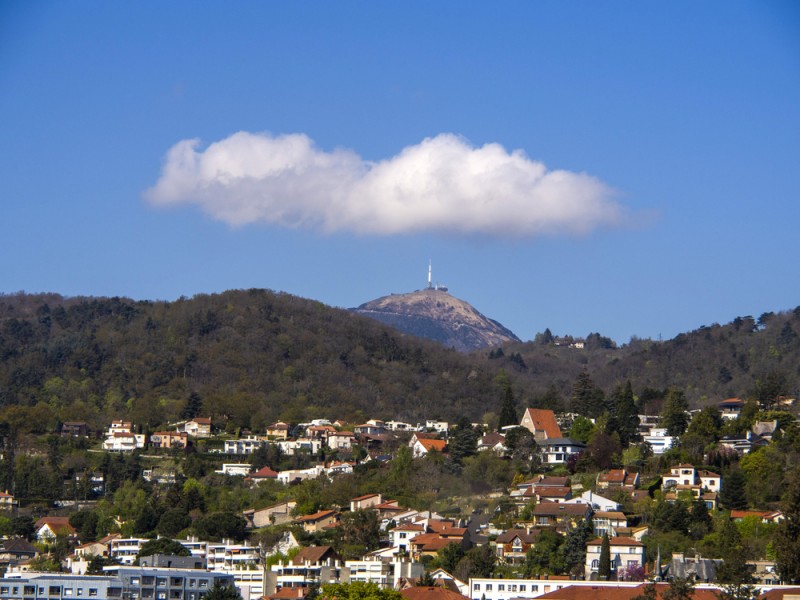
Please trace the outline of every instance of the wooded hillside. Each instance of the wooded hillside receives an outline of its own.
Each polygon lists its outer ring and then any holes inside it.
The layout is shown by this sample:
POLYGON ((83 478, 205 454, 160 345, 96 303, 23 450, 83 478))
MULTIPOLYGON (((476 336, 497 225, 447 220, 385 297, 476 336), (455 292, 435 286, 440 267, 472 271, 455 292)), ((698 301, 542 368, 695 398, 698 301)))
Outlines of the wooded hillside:
POLYGON ((147 428, 183 417, 210 415, 222 426, 259 428, 278 419, 295 422, 323 416, 357 421, 370 417, 415 421, 422 418, 454 419, 463 415, 477 420, 489 412, 499 413, 506 373, 519 405, 569 404, 573 385, 584 369, 605 393, 629 379, 637 396, 649 399, 670 386, 683 390, 693 405, 730 397, 796 395, 800 362, 800 311, 739 318, 729 325, 705 327, 664 342, 637 339, 619 349, 597 333, 588 336, 586 349, 558 347, 541 334, 535 341, 473 355, 460 354, 431 342, 404 336, 371 320, 313 301, 255 288, 162 303, 114 298, 65 298, 55 295, 8 295, 0 297, 0 405, 28 407, 19 416, 44 428, 66 420, 81 420, 101 429, 113 418, 126 417, 147 428))

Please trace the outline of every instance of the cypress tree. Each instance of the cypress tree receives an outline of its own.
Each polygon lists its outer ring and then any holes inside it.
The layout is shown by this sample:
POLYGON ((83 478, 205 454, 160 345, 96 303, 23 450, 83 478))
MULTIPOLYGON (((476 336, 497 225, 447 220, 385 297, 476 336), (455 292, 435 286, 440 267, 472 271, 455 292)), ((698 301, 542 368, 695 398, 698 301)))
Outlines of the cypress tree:
POLYGON ((784 583, 791 584, 800 584, 800 471, 795 473, 790 483, 789 488, 783 504, 783 510, 785 518, 779 525, 775 542, 776 560, 778 570, 784 583))
POLYGON ((604 533, 602 538, 599 562, 598 575, 600 580, 609 580, 611 577, 611 567, 610 542, 607 533, 604 533))
POLYGON ((511 425, 518 425, 520 421, 517 412, 513 392, 510 385, 505 385, 504 395, 499 418, 499 428, 511 425))

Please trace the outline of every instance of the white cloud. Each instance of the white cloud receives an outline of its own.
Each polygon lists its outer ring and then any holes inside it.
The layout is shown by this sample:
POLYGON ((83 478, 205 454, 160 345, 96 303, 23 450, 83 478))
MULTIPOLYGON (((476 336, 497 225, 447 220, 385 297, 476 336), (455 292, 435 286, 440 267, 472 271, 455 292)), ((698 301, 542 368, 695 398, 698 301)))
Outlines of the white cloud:
POLYGON ((331 232, 347 231, 365 234, 384 235, 424 232, 522 237, 556 233, 586 233, 600 227, 620 225, 625 211, 613 199, 610 187, 588 174, 557 170, 548 171, 544 164, 528 158, 522 150, 509 152, 497 143, 476 148, 460 137, 444 133, 402 150, 396 157, 369 163, 350 150, 321 151, 303 134, 275 136, 240 132, 200 150, 200 140, 184 140, 169 149, 159 182, 144 194, 150 203, 161 206, 195 204, 215 218, 235 226, 258 223, 331 232))

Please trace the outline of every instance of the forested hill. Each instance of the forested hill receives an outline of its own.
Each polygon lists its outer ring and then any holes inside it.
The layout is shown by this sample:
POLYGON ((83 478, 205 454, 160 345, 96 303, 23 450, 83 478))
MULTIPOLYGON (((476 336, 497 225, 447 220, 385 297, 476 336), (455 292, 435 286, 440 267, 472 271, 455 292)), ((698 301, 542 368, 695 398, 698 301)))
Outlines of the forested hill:
POLYGON ((585 368, 596 386, 607 394, 628 378, 643 400, 656 399, 665 388, 678 387, 694 404, 733 396, 797 394, 800 363, 800 310, 738 319, 728 325, 703 328, 665 342, 636 340, 619 349, 597 334, 590 335, 585 350, 555 346, 547 336, 538 336, 536 341, 469 355, 442 348, 434 342, 407 337, 375 321, 310 300, 264 290, 246 290, 165 302, 140 302, 117 298, 62 298, 56 295, 0 295, 0 419, 23 419, 39 428, 54 427, 58 421, 80 420, 101 428, 114 418, 128 418, 147 428, 159 427, 182 416, 211 415, 219 426, 260 428, 276 419, 295 422, 321 417, 359 421, 363 419, 480 418, 487 412, 499 412, 503 382, 510 380, 518 405, 568 406, 572 387, 585 368))
POLYGON ((767 403, 779 396, 795 397, 800 391, 800 306, 792 311, 762 314, 757 320, 750 316, 735 318, 730 324, 705 326, 663 342, 635 338, 619 349, 612 341, 597 334, 589 334, 584 349, 555 345, 549 333, 537 335, 536 341, 507 347, 491 355, 520 381, 539 381, 541 385, 534 385, 534 394, 542 394, 542 383, 554 385, 555 389, 568 398, 573 384, 582 371, 587 370, 596 386, 607 393, 620 383, 630 380, 637 395, 659 398, 668 387, 684 391, 692 408, 731 397, 756 398, 767 403))
POLYGON ((286 294, 253 289, 165 302, 138 302, 117 298, 64 299, 54 295, 17 295, 0 297, 0 404, 39 405, 37 417, 55 420, 83 420, 100 427, 113 418, 128 417, 138 424, 153 427, 197 410, 222 424, 258 428, 280 419, 294 423, 323 416, 333 419, 452 417, 460 414, 481 415, 487 398, 493 396, 494 366, 416 338, 408 338, 371 319, 286 294))

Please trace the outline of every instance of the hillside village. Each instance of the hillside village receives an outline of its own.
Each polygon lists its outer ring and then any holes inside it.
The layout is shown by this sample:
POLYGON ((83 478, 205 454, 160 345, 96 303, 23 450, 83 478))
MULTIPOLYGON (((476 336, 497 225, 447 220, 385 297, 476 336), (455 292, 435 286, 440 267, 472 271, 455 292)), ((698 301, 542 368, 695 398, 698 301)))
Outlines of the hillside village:
MULTIPOLYGON (((688 411, 676 394, 659 415, 626 415, 624 393, 610 412, 597 419, 529 407, 519 416, 508 393, 500 418, 516 415, 508 424, 383 421, 375 418, 356 424, 322 418, 303 423, 274 422, 260 432, 240 431, 235 436, 215 428, 211 418, 197 416, 146 435, 131 421, 114 420, 104 432, 92 432, 85 422, 65 422, 50 443, 52 461, 63 461, 63 449, 71 446, 74 464, 81 452, 103 457, 97 468, 74 469, 64 490, 73 493, 48 505, 7 492, 0 497, 6 516, 0 519, 5 536, 0 549, 0 598, 18 597, 20 585, 59 588, 59 596, 94 594, 82 588, 89 573, 104 578, 106 588, 124 580, 144 598, 154 597, 163 571, 172 598, 200 598, 209 590, 186 587, 207 572, 236 587, 245 600, 313 597, 323 585, 360 582, 398 591, 429 586, 432 600, 444 592, 478 600, 546 597, 566 587, 602 586, 610 598, 627 596, 651 582, 689 582, 699 590, 719 590, 721 585, 737 585, 753 591, 786 590, 786 550, 781 550, 779 529, 800 519, 794 511, 800 502, 800 480, 789 472, 790 497, 782 502, 784 468, 769 461, 798 454, 798 427, 793 400, 782 398, 767 409, 754 402, 730 398, 697 411, 688 411)), ((32 482, 22 482, 17 468, 17 488, 35 489, 32 482)), ((37 461, 36 450, 24 460, 37 461)))

